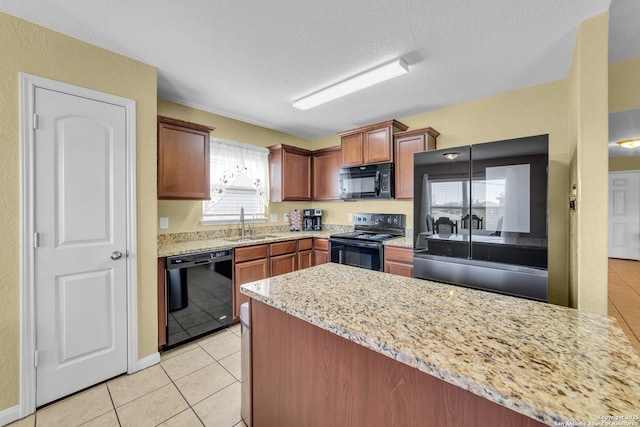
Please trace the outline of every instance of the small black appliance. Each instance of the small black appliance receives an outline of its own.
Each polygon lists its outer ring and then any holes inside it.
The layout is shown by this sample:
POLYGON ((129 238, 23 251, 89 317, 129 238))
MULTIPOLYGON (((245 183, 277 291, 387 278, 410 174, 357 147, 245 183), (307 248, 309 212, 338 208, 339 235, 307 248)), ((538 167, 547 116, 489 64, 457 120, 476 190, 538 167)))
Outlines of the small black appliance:
POLYGON ((303 212, 303 231, 322 231, 322 209, 304 209, 303 212))

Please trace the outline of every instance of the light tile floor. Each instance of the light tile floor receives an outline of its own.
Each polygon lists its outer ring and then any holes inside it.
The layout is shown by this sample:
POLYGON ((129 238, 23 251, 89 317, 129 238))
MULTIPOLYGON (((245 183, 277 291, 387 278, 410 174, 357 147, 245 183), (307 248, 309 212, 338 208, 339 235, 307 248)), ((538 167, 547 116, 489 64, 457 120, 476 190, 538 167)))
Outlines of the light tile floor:
POLYGON ((640 354, 640 261, 616 259, 610 258, 609 262, 608 285, 608 314, 616 318, 635 350, 640 354))
MULTIPOLYGON (((244 426, 240 414, 240 326, 236 325, 230 328, 162 354, 161 363, 132 375, 124 375, 98 385, 38 410, 35 414, 10 425, 11 427, 72 426, 206 426, 227 427, 244 426)), ((635 349, 640 353, 640 262, 615 259, 609 259, 608 298, 608 313, 616 318, 635 349)))
POLYGON ((161 354, 161 363, 131 375, 123 375, 95 386, 37 410, 35 414, 14 423, 9 427, 74 426, 100 427, 121 426, 206 426, 225 427, 244 426, 240 413, 240 324, 161 354))

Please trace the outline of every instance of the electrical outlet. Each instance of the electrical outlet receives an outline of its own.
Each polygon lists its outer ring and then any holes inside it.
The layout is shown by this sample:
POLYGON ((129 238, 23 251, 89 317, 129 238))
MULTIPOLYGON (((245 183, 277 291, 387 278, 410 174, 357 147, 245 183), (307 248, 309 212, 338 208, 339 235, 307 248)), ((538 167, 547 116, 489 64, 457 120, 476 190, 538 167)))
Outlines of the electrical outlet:
POLYGON ((277 223, 278 221, 278 214, 276 213, 270 215, 270 221, 273 223, 277 223))
POLYGON ((348 213, 348 220, 349 222, 353 222, 353 215, 352 213, 348 213))
POLYGON ((164 230, 169 228, 169 218, 167 217, 160 217, 160 223, 159 228, 164 230))
POLYGON ((289 213, 284 213, 284 220, 285 222, 289 221, 289 213))

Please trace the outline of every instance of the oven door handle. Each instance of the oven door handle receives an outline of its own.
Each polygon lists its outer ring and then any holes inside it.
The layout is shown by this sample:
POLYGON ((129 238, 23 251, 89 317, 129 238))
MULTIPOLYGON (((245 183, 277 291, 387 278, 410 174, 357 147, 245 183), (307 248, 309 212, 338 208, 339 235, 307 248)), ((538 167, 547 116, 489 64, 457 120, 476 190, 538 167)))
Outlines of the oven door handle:
POLYGON ((356 247, 375 248, 379 248, 382 244, 375 242, 366 242, 348 239, 336 238, 330 238, 330 243, 336 243, 343 244, 349 246, 356 247))

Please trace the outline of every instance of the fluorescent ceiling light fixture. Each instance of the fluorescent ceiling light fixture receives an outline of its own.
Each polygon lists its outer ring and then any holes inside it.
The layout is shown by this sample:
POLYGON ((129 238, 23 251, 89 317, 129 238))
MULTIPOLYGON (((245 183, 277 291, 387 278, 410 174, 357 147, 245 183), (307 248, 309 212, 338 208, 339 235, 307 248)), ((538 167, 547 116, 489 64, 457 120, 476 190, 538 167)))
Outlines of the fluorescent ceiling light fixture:
POLYGON ((632 139, 630 140, 619 141, 618 143, 619 145, 625 148, 634 149, 632 148, 640 147, 640 139, 632 139))
POLYGON ((293 103, 293 107, 303 111, 336 99, 349 94, 391 79, 399 76, 408 73, 408 67, 406 62, 400 58, 350 78, 298 100, 293 103))

